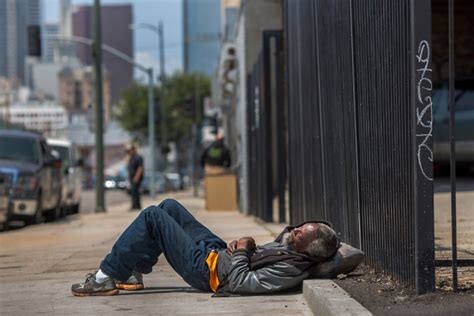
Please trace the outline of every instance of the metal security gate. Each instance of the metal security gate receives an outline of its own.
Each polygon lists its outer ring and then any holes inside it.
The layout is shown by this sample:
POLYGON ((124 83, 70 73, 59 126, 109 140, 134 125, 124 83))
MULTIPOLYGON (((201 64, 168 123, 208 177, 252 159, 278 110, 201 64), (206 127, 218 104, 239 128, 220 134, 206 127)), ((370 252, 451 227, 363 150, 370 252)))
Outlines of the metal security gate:
POLYGON ((248 83, 247 94, 248 98, 247 107, 248 144, 249 174, 249 181, 248 192, 250 213, 259 217, 266 221, 273 221, 276 214, 279 222, 285 222, 286 149, 285 135, 286 135, 284 100, 283 64, 284 56, 283 52, 282 31, 263 31, 262 42, 262 51, 253 69, 252 75, 248 77, 248 83), (277 206, 274 213, 274 199, 277 206))
POLYGON ((343 240, 360 247, 366 252, 367 263, 394 276, 404 282, 415 285, 420 294, 434 289, 433 192, 432 157, 431 83, 430 34, 431 16, 429 0, 316 0, 287 1, 285 2, 288 76, 288 120, 290 199, 291 219, 293 223, 312 218, 323 218, 331 221, 343 240))

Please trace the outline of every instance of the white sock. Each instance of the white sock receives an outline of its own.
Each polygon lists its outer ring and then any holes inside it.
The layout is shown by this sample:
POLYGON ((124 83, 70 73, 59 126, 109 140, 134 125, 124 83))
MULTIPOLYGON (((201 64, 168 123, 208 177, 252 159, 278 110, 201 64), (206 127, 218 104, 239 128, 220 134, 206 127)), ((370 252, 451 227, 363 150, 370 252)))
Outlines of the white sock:
POLYGON ((104 273, 101 269, 99 269, 96 274, 95 276, 96 280, 98 283, 102 283, 108 278, 110 277, 104 273))

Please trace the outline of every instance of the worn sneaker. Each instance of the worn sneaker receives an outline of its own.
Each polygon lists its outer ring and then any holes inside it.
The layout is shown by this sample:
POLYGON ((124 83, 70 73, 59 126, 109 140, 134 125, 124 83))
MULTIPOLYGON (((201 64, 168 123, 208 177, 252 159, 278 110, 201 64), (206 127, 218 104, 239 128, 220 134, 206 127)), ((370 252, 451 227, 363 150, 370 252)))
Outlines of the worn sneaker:
POLYGON ((95 273, 90 273, 86 275, 86 279, 84 283, 73 284, 71 288, 73 295, 78 296, 107 296, 119 294, 119 290, 116 285, 113 279, 109 278, 105 279, 102 283, 98 283, 95 277, 95 273))
POLYGON ((125 282, 120 282, 119 280, 115 280, 116 287, 119 289, 123 290, 132 291, 140 290, 144 289, 143 277, 141 273, 134 271, 127 281, 125 282))

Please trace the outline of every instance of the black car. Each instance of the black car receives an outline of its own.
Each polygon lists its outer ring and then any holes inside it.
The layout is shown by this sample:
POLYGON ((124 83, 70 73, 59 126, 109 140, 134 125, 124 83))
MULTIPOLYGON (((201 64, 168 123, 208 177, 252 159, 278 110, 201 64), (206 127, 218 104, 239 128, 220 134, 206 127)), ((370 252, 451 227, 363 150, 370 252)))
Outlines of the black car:
MULTIPOLYGON (((8 195, 9 204, 7 220, 22 220, 28 223, 36 223, 41 222, 44 216, 48 220, 53 220, 60 216, 61 198, 61 183, 62 179, 61 166, 62 164, 60 158, 53 155, 50 148, 47 144, 45 138, 39 134, 25 131, 5 130, 0 130, 0 173, 3 179, 7 177, 10 184, 8 195)), ((1 199, 6 200, 5 195, 1 199)))

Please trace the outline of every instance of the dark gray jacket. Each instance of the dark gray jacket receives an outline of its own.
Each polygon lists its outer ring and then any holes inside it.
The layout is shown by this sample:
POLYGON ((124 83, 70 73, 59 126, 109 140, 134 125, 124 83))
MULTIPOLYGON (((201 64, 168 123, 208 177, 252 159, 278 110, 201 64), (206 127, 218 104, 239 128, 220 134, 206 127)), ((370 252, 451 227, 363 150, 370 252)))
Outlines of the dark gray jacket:
POLYGON ((246 294, 254 294, 275 292, 292 288, 301 284, 303 280, 309 277, 313 268, 319 263, 328 260, 328 258, 319 258, 308 256, 290 249, 281 243, 283 234, 292 230, 295 227, 288 227, 272 242, 258 247, 253 251, 242 249, 236 249, 230 257, 225 250, 220 250, 217 266, 220 283, 216 296, 224 296, 229 293, 246 294))

